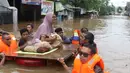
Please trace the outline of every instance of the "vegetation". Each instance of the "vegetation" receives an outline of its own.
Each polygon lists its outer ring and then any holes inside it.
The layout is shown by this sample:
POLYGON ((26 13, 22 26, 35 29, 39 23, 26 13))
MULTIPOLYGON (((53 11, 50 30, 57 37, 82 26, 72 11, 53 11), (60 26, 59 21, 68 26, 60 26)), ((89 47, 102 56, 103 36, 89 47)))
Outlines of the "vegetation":
POLYGON ((113 4, 109 5, 109 0, 59 0, 64 4, 70 4, 76 7, 81 7, 86 9, 87 10, 94 10, 99 11, 99 14, 102 15, 110 14, 115 11, 115 8, 113 4))
POLYGON ((117 10, 118 13, 122 13, 123 9, 120 7, 118 7, 117 10))

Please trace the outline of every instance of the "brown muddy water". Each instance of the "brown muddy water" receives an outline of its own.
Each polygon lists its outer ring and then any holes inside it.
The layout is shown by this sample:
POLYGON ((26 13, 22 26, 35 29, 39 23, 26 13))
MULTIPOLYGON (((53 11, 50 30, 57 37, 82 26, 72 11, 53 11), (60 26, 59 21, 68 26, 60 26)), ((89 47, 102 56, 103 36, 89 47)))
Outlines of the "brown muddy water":
MULTIPOLYGON (((102 57, 105 63, 105 69, 110 71, 110 73, 130 73, 130 48, 129 50, 130 44, 130 20, 128 17, 122 16, 103 16, 105 17, 101 17, 98 19, 91 19, 91 20, 83 18, 72 20, 64 21, 63 23, 61 22, 57 23, 59 24, 54 26, 55 27, 62 27, 64 30, 66 35, 71 36, 73 30, 75 29, 79 29, 83 27, 87 27, 90 31, 94 33, 95 37, 95 41, 97 44, 97 48, 98 46, 99 53, 102 57)), ((6 62, 4 66, 2 67, 0 67, 0 73, 37 73, 67 73, 62 66, 56 63, 53 63, 49 65, 46 67, 30 67, 20 66, 16 64, 14 63, 16 62, 6 62)), ((0 28, 11 32, 13 26, 11 25, 0 25, 0 28)), ((19 24, 19 28, 21 28, 25 27, 28 22, 24 22, 19 24)), ((40 23, 41 22, 36 22, 35 27, 35 31, 40 23)), ((14 34, 18 36, 16 37, 20 37, 17 35, 19 34, 18 32, 14 34)))

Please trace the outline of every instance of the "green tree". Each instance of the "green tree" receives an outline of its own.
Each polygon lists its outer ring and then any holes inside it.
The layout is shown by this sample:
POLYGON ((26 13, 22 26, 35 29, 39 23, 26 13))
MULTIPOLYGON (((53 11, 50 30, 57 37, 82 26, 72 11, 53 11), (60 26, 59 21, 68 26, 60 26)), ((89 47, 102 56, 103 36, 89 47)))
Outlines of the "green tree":
POLYGON ((127 11, 128 7, 126 5, 125 7, 125 11, 127 11))
POLYGON ((109 6, 109 1, 111 0, 62 0, 60 1, 64 4, 68 4, 68 3, 76 7, 81 7, 86 9, 87 10, 95 10, 99 11, 99 14, 106 15, 104 14, 108 14, 115 10, 115 9, 114 5, 109 6))
POLYGON ((60 0, 63 4, 67 4, 68 2, 68 0, 60 0))
POLYGON ((120 13, 124 10, 120 7, 118 7, 117 10, 118 13, 120 13))

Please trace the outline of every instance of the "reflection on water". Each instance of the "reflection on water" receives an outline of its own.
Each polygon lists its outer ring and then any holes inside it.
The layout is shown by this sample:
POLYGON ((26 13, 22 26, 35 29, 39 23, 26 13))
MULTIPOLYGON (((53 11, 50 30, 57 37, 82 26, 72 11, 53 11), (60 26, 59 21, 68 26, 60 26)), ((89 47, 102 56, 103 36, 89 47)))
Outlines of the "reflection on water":
MULTIPOLYGON (((98 19, 88 19, 82 18, 73 20, 63 21, 63 23, 59 23, 58 25, 55 25, 55 27, 63 27, 64 30, 66 35, 71 36, 74 29, 79 29, 83 27, 86 27, 95 34, 95 41, 99 50, 99 54, 102 56, 104 61, 105 61, 105 65, 106 69, 110 71, 112 73, 130 73, 130 51, 129 47, 130 41, 130 22, 128 18, 124 16, 103 16, 105 17, 101 17, 98 19)), ((6 63, 4 67, 2 69, 1 67, 0 73, 37 73, 53 73, 51 72, 58 73, 66 73, 66 72, 61 65, 58 65, 56 64, 52 66, 52 65, 45 67, 36 68, 30 67, 25 67, 16 65, 14 62, 10 62, 12 63, 6 63)), ((12 25, 1 25, 0 28, 2 28, 9 31, 12 31, 12 25)), ((25 27, 27 23, 20 23, 19 26, 19 28, 25 27)), ((37 23, 35 29, 36 31, 36 29, 40 23, 41 22, 35 22, 37 23)))
POLYGON ((128 32, 129 26, 128 28, 130 21, 126 18, 128 17, 118 16, 113 16, 111 17, 106 17, 105 22, 107 26, 106 26, 101 30, 103 31, 98 30, 94 31, 96 36, 96 42, 97 42, 100 53, 102 56, 105 62, 105 64, 109 69, 112 73, 129 73, 130 71, 128 68, 130 68, 130 64, 129 62, 130 60, 129 56, 130 58, 129 51, 130 51, 129 46, 130 48, 129 44, 130 44, 129 38, 130 39, 128 34, 130 34, 129 30, 128 32))

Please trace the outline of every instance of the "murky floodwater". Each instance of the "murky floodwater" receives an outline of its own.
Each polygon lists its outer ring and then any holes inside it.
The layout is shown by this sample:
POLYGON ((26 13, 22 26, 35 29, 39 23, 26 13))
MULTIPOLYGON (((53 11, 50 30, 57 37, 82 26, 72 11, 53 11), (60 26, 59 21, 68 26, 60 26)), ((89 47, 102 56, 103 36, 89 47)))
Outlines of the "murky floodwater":
MULTIPOLYGON (((72 32, 72 30, 79 28, 85 27, 89 28, 89 30, 93 32, 95 36, 95 41, 97 44, 98 50, 99 48, 99 53, 102 57, 105 63, 105 67, 107 71, 108 70, 112 73, 130 73, 130 51, 129 47, 130 43, 130 19, 124 16, 106 16, 98 19, 94 19, 90 20, 84 18, 72 20, 64 21, 64 23, 59 23, 59 25, 54 26, 57 27, 63 27, 64 30, 66 35, 71 36, 72 32)), ((66 72, 62 66, 57 64, 53 63, 53 65, 49 65, 46 67, 41 67, 37 68, 33 67, 27 67, 16 65, 15 62, 6 62, 6 63, 3 68, 2 66, 0 69, 0 73, 37 73, 35 72, 40 73, 66 73, 66 72)), ((6 30, 11 31, 12 27, 11 25, 2 25, 0 27, 6 30)), ((20 23, 19 27, 21 28, 26 26, 25 23, 20 23)), ((37 24, 41 23, 39 22, 37 22, 37 24)), ((36 29, 38 25, 37 25, 36 26, 35 30, 36 29)))

